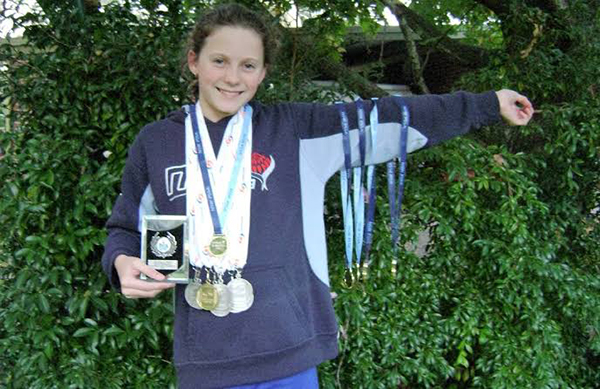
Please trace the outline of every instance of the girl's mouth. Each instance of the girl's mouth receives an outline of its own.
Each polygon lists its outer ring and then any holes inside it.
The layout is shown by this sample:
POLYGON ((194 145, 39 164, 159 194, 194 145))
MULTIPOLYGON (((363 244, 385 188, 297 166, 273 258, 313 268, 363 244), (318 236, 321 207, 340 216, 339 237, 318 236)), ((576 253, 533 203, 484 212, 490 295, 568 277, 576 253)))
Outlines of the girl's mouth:
POLYGON ((238 91, 231 91, 223 89, 216 87, 217 90, 221 93, 229 97, 235 97, 239 96, 239 95, 244 92, 238 91))

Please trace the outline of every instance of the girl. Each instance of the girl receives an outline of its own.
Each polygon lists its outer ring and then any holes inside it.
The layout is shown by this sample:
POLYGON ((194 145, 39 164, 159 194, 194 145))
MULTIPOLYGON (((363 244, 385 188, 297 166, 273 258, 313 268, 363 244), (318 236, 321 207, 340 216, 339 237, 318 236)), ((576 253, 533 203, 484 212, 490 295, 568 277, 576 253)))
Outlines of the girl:
MULTIPOLYGON (((230 4, 215 8, 200 19, 190 37, 187 63, 197 82, 197 103, 145 127, 132 145, 124 172, 121 192, 107 225, 109 234, 102 262, 113 286, 130 298, 154 297, 163 290, 174 287, 162 274, 140 261, 140 226, 144 214, 186 215, 190 225, 189 259, 196 279, 188 285, 176 285, 174 356, 179 385, 183 388, 221 388, 225 387, 264 388, 318 388, 316 365, 337 355, 337 326, 330 296, 323 214, 324 187, 328 179, 344 165, 339 106, 290 103, 266 106, 252 100, 272 61, 274 43, 264 21, 240 5, 230 4), (155 281, 140 281, 141 273, 155 281)), ((440 96, 418 96, 403 99, 410 114, 408 152, 433 145, 504 118, 510 124, 525 125, 534 111, 528 99, 511 90, 478 94, 460 93, 440 96)), ((398 156, 402 112, 397 98, 387 97, 374 102, 368 101, 343 105, 348 115, 353 163, 358 164, 357 105, 366 113, 379 112, 377 142, 367 140, 366 164, 382 163, 398 156)))

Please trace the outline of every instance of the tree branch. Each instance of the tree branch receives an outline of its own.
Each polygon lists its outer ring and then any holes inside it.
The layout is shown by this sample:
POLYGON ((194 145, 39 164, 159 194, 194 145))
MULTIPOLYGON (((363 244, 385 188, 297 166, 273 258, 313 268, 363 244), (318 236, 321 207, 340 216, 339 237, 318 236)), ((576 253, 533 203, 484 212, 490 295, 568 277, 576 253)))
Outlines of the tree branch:
POLYGON ((437 27, 430 23, 424 18, 412 10, 407 7, 398 0, 383 0, 385 5, 393 12, 397 19, 402 19, 421 37, 421 41, 426 41, 430 38, 435 38, 440 41, 436 43, 437 49, 450 57, 457 62, 469 68, 477 68, 486 65, 490 54, 488 50, 479 47, 467 45, 461 43, 448 37, 445 33, 440 31, 437 27))
MULTIPOLYGON (((317 63, 319 67, 317 70, 324 76, 336 81, 343 86, 359 95, 362 98, 381 97, 389 95, 386 91, 380 88, 375 84, 356 72, 344 65, 327 56, 322 56, 317 63)), ((304 34, 296 33, 293 38, 295 50, 299 53, 312 53, 314 50, 314 45, 311 41, 311 37, 304 34)), ((273 15, 267 10, 263 4, 257 2, 255 8, 258 12, 262 12, 264 16, 272 21, 274 27, 281 36, 288 36, 292 33, 280 23, 279 17, 273 15)))

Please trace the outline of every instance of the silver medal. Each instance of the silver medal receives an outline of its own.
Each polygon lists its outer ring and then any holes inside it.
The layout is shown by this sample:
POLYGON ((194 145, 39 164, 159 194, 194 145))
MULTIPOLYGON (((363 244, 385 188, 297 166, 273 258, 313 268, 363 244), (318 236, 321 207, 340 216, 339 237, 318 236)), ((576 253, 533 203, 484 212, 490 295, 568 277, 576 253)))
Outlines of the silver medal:
POLYGON ((225 317, 230 313, 231 297, 228 287, 222 284, 215 284, 214 287, 217 291, 219 297, 217 306, 213 309, 211 311, 212 314, 218 317, 225 317))
POLYGON ((231 313, 239 313, 249 309, 252 304, 254 300, 254 296, 253 289, 252 285, 246 280, 242 278, 235 278, 230 281, 227 286, 230 292, 231 298, 231 313))
POLYGON ((161 236, 159 232, 156 232, 152 238, 150 244, 150 248, 152 253, 156 256, 160 258, 166 258, 172 256, 176 252, 177 248, 177 241, 175 237, 169 232, 165 235, 161 236))
POLYGON ((198 304, 196 296, 201 285, 200 283, 192 282, 186 286, 184 295, 185 295, 186 302, 192 307, 196 309, 202 309, 198 304))

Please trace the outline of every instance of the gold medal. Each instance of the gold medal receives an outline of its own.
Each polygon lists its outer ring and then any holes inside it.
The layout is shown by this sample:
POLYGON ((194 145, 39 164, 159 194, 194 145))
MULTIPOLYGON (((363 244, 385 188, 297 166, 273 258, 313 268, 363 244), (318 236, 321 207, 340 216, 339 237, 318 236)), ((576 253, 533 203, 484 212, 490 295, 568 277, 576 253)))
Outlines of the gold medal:
POLYGON ((208 249, 211 255, 216 257, 220 257, 224 255, 227 251, 228 246, 228 242, 226 236, 221 234, 214 234, 211 239, 208 249))
POLYGON ((219 301, 219 297, 218 292, 213 285, 209 283, 206 283, 201 285, 197 292, 196 296, 196 300, 198 304, 202 309, 207 310, 213 310, 217 306, 219 301))

